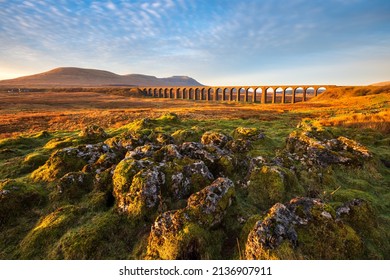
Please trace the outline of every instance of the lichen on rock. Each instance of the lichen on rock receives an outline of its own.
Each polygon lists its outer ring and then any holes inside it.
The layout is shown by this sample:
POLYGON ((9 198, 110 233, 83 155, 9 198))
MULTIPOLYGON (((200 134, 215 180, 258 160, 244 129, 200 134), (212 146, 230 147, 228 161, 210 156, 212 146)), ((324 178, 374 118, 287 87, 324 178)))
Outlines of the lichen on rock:
POLYGON ((303 197, 292 199, 289 203, 285 204, 277 203, 269 210, 265 218, 257 222, 248 236, 245 249, 245 255, 247 259, 342 259, 359 258, 363 253, 361 240, 357 233, 350 227, 341 223, 336 219, 334 210, 328 205, 317 199, 303 197))
POLYGON ((220 252, 222 243, 220 239, 221 235, 221 231, 213 231, 213 227, 220 223, 224 217, 225 212, 230 205, 234 194, 234 185, 231 180, 224 178, 217 178, 213 183, 189 197, 186 208, 178 210, 165 212, 158 216, 153 225, 149 237, 147 251, 147 258, 152 259, 209 259, 220 252))

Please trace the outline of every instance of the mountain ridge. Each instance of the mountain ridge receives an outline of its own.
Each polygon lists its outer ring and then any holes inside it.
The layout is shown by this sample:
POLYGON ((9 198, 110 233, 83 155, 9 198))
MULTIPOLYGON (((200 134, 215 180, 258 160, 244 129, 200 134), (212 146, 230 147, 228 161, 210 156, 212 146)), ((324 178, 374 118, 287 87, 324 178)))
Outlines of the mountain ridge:
POLYGON ((164 78, 159 78, 155 76, 140 74, 131 74, 121 75, 105 70, 71 67, 59 67, 48 71, 44 72, 12 79, 0 80, 0 86, 34 86, 41 87, 48 86, 52 87, 75 86, 200 86, 203 85, 191 77, 185 76, 175 76, 164 78))

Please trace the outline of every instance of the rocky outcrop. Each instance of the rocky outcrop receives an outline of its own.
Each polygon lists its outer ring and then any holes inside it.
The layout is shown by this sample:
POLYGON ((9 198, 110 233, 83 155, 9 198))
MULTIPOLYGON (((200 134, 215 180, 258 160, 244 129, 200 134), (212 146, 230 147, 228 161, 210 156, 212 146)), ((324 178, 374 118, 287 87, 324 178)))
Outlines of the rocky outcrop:
POLYGON ((285 204, 277 203, 270 209, 265 217, 257 222, 248 236, 245 249, 245 255, 247 259, 342 259, 359 258, 363 253, 361 240, 355 231, 350 227, 338 221, 336 214, 333 208, 318 199, 308 198, 296 198, 285 204))
POLYGON ((221 244, 221 240, 216 240, 219 236, 210 230, 221 222, 227 209, 230 205, 234 196, 234 185, 231 180, 224 178, 219 178, 202 190, 190 196, 186 208, 175 211, 168 211, 158 216, 153 225, 149 236, 147 252, 147 258, 154 259, 206 259, 212 257, 216 252, 221 244))
POLYGON ((275 165, 267 165, 255 159, 252 162, 251 167, 246 178, 246 185, 248 189, 248 199, 261 209, 267 209, 277 202, 283 202, 297 196, 302 195, 305 193, 304 189, 300 185, 294 173, 289 169, 275 165))
POLYGON ((90 125, 86 127, 80 132, 79 136, 87 139, 88 140, 99 140, 101 141, 108 137, 108 135, 104 130, 104 129, 97 125, 90 125))
POLYGON ((372 157, 371 153, 363 146, 355 141, 342 136, 338 137, 334 137, 331 133, 321 128, 321 130, 309 123, 305 123, 300 125, 301 130, 295 131, 289 135, 286 141, 286 148, 289 153, 290 158, 300 161, 308 166, 317 165, 315 166, 325 167, 329 165, 336 164, 355 166, 361 166, 364 162, 366 160, 372 157))
POLYGON ((210 131, 205 133, 204 133, 201 138, 201 143, 204 145, 213 145, 220 148, 223 148, 226 143, 230 140, 229 137, 221 133, 210 131))

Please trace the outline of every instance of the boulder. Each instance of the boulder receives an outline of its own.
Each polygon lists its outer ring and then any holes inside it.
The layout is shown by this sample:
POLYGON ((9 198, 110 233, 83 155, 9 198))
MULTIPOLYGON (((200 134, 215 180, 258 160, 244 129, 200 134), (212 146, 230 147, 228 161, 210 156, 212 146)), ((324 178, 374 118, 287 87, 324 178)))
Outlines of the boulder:
POLYGON ((352 228, 342 223, 338 222, 335 211, 328 205, 317 199, 301 197, 293 199, 287 204, 278 203, 273 206, 262 220, 257 221, 248 236, 245 248, 245 255, 247 259, 348 259, 355 258, 359 259, 362 255, 362 243, 360 238, 352 228))
POLYGON ((58 182, 55 189, 51 194, 51 199, 63 199, 72 200, 79 199, 85 194, 93 189, 93 177, 91 174, 82 172, 70 172, 61 177, 58 182))
POLYGON ((187 204, 187 209, 192 217, 196 217, 197 222, 203 226, 212 227, 220 223, 224 217, 226 209, 231 205, 234 195, 235 195, 234 184, 230 179, 224 178, 218 178, 210 185, 206 187, 200 191, 191 195, 188 199, 187 204))
POLYGON ((295 131, 290 134, 286 141, 286 148, 293 158, 302 162, 308 166, 315 166, 326 167, 330 165, 337 164, 357 166, 361 166, 366 160, 372 158, 372 156, 368 149, 355 141, 342 136, 336 138, 329 132, 318 131, 311 127, 311 130, 295 131))
POLYGON ((104 130, 104 129, 97 125, 94 124, 86 126, 80 133, 79 136, 85 138, 89 140, 102 140, 108 137, 108 135, 104 130))
POLYGON ((210 131, 205 133, 204 133, 201 138, 201 143, 204 145, 212 145, 216 146, 220 148, 223 148, 228 141, 230 140, 229 137, 221 133, 217 132, 210 131))
POLYGON ((233 132, 233 138, 237 140, 246 140, 255 141, 260 140, 265 138, 265 134, 258 129, 257 128, 237 127, 233 132))
POLYGON ((167 260, 182 259, 206 259, 215 258, 220 254, 222 243, 222 235, 220 231, 214 231, 213 228, 222 221, 226 210, 230 206, 234 193, 234 185, 231 180, 224 178, 219 178, 202 190, 189 197, 186 208, 174 211, 168 211, 163 213, 157 217, 151 229, 148 241, 147 252, 147 259, 163 259, 167 260))
POLYGON ((267 209, 277 202, 282 202, 287 201, 296 196, 304 194, 304 189, 300 185, 294 173, 288 169, 280 166, 266 165, 265 166, 261 160, 257 163, 260 165, 255 165, 256 159, 253 158, 251 167, 246 178, 246 183, 248 190, 248 200, 261 209, 267 209))

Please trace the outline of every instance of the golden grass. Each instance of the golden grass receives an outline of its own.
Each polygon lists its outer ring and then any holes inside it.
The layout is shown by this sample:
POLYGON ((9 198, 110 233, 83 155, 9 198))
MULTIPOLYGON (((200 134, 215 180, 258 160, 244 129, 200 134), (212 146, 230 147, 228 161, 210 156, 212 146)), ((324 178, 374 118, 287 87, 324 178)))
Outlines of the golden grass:
POLYGON ((174 112, 184 119, 206 120, 211 119, 252 119, 262 121, 274 120, 289 115, 289 117, 298 120, 303 117, 317 118, 323 125, 368 128, 378 130, 389 133, 389 110, 390 98, 386 87, 342 87, 333 89, 307 102, 301 102, 294 104, 259 104, 228 102, 214 102, 148 98, 141 98, 112 95, 101 92, 40 92, 12 93, 0 92, 0 139, 27 133, 33 133, 45 130, 50 131, 79 130, 88 125, 93 123, 105 128, 116 128, 124 125, 136 119, 147 117, 153 118, 167 112, 174 112), (366 88, 368 88, 372 95, 355 96, 360 92, 367 92, 366 88))

